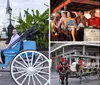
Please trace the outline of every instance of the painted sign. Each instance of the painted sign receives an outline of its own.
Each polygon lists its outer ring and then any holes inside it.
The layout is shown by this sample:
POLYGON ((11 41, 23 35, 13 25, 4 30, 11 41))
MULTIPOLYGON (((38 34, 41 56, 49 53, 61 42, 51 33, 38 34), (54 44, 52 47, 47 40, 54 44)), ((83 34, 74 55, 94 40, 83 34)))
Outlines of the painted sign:
POLYGON ((100 29, 84 29, 84 41, 100 41, 100 29))

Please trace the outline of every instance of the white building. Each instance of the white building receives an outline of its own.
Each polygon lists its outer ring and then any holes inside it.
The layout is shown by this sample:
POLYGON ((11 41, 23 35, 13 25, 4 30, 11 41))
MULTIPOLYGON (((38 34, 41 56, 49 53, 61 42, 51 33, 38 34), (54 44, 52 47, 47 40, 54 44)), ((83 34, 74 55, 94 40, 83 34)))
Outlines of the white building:
POLYGON ((62 56, 68 59, 69 63, 70 66, 72 63, 73 62, 77 62, 79 57, 80 57, 85 60, 86 63, 90 62, 90 60, 95 60, 96 61, 96 65, 99 66, 100 66, 100 43, 88 43, 80 42, 78 43, 58 43, 54 44, 56 43, 51 44, 51 50, 50 48, 51 51, 50 56, 52 60, 52 70, 56 70, 56 66, 60 63, 60 57, 62 56))
MULTIPOLYGON (((7 28, 10 22, 9 7, 10 8, 12 9, 10 5, 10 4, 9 0, 7 0, 6 12, 5 13, 5 18, 2 22, 2 25, 0 27, 0 32, 1 38, 7 38, 6 33, 2 32, 4 27, 5 29, 6 27, 7 32, 9 30, 7 28)), ((11 16, 11 24, 15 27, 16 24, 19 24, 14 20, 12 18, 11 16)), ((19 18, 23 18, 21 16, 21 10, 19 13, 19 18)))

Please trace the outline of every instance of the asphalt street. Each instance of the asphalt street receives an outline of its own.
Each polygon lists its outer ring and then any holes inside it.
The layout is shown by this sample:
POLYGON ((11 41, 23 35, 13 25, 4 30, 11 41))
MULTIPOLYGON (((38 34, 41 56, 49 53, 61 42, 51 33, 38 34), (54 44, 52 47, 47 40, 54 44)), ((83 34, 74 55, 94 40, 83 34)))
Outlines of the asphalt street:
POLYGON ((13 80, 10 74, 10 72, 0 72, 0 85, 17 85, 13 80))
MULTIPOLYGON (((19 80, 20 83, 24 82, 23 85, 33 85, 33 83, 35 80, 35 84, 34 85, 41 85, 47 82, 48 78, 48 72, 47 74, 48 70, 47 72, 48 68, 46 71, 46 69, 42 69, 40 73, 36 73, 34 78, 34 81, 32 76, 29 78, 30 77, 26 75, 22 76, 20 76, 26 73, 21 74, 23 73, 19 73, 16 71, 14 75, 17 75, 15 76, 16 78, 14 79, 19 80), (28 84, 29 82, 28 81, 30 80, 30 84, 28 84)), ((12 77, 11 78, 10 70, 10 66, 6 68, 1 69, 3 68, 0 68, 0 85, 17 85, 14 81, 12 77)), ((6 45, 4 41, 0 41, 0 49, 3 49, 7 46, 6 45)), ((47 63, 46 65, 47 62, 45 62, 44 67, 47 67, 47 63)), ((38 63, 37 65, 39 65, 39 66, 36 68, 40 69, 38 67, 40 66, 41 64, 40 65, 38 63)), ((37 62, 40 63, 39 59, 38 60, 37 62)), ((47 52, 44 54, 47 55, 47 52)), ((30 69, 27 71, 30 71, 31 73, 30 69)), ((21 72, 20 69, 19 71, 21 72)), ((22 65, 21 63, 20 65, 22 65)))
MULTIPOLYGON (((100 80, 98 80, 96 76, 90 76, 92 77, 88 79, 91 79, 89 80, 88 81, 83 78, 82 81, 82 82, 83 83, 79 84, 79 79, 77 78, 69 78, 68 81, 69 84, 68 85, 100 85, 100 80)), ((59 82, 59 77, 58 73, 54 72, 51 72, 51 82, 50 80, 51 85, 61 85, 60 80, 59 82)))
MULTIPOLYGON (((11 74, 9 68, 5 68, 5 69, 0 68, 0 85, 17 85, 14 81, 12 77, 11 78, 11 74)), ((45 80, 40 77, 37 76, 38 80, 39 79, 42 84, 46 82, 45 80)), ((36 79, 36 77, 34 78, 35 84, 34 85, 40 85, 39 81, 36 79)), ((25 78, 26 76, 24 76, 20 78, 19 81, 20 82, 22 82, 25 78)), ((27 79, 23 84, 24 85, 28 85, 28 82, 27 80, 30 78, 27 77, 27 79)), ((39 75, 46 77, 44 78, 48 79, 48 76, 46 75, 41 74, 39 75)), ((32 78, 31 77, 30 84, 29 85, 33 85, 33 82, 32 78)), ((15 76, 19 76, 17 77, 15 78, 17 78, 20 76, 22 76, 18 74, 18 75, 15 76)))

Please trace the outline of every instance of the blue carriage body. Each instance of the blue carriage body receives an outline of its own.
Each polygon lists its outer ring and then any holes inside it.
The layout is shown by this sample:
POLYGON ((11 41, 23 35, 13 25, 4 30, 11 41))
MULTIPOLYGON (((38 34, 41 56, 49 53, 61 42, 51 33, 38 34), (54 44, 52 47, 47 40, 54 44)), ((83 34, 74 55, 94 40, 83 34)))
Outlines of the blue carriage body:
POLYGON ((8 67, 9 64, 18 53, 20 53, 20 51, 29 50, 36 50, 36 42, 34 41, 28 41, 26 40, 22 41, 16 42, 18 43, 11 48, 8 48, 3 50, 3 53, 5 57, 5 63, 4 64, 0 64, 0 67, 8 67), (22 50, 20 49, 22 46, 22 50))

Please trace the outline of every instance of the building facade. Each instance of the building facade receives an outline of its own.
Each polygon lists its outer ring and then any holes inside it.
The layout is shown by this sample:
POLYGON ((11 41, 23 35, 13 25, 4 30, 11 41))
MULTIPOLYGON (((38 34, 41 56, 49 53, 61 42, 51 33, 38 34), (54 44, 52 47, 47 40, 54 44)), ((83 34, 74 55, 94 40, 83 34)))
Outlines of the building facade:
POLYGON ((56 70, 56 66, 60 63, 60 58, 61 56, 65 57, 68 61, 69 65, 73 64, 71 63, 74 62, 78 62, 78 58, 80 58, 84 59, 86 63, 90 62, 90 60, 95 60, 97 66, 99 66, 100 64, 100 43, 95 43, 97 44, 91 43, 68 43, 70 44, 66 43, 55 43, 57 44, 53 43, 55 44, 51 44, 51 52, 50 56, 52 60, 52 69, 51 67, 52 71, 55 70, 56 70))

